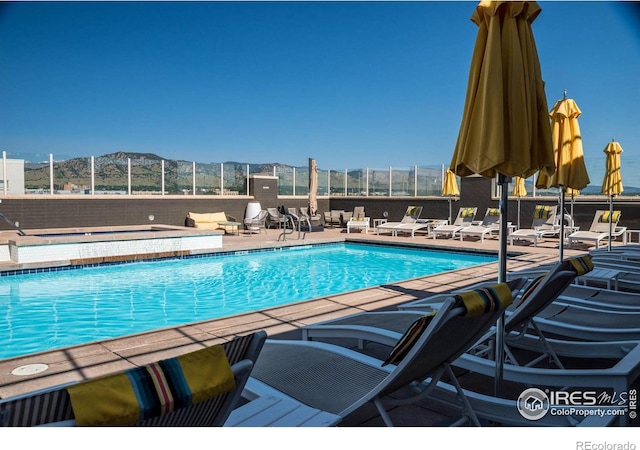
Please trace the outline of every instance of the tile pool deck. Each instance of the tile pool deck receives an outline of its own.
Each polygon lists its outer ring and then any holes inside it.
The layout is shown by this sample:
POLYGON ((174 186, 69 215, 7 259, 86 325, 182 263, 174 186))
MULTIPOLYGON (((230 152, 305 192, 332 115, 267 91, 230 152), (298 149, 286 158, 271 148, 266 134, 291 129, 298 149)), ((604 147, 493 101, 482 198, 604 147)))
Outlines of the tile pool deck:
MULTIPOLYGON (((280 307, 124 337, 35 354, 29 356, 0 360, 0 399, 54 385, 91 378, 195 350, 203 345, 209 345, 231 339, 235 336, 262 329, 272 338, 301 338, 300 326, 364 311, 394 309, 399 304, 497 277, 497 262, 360 290, 280 307), (31 364, 45 364, 49 366, 46 371, 30 375, 13 375, 14 369, 31 364)), ((259 234, 225 235, 221 252, 293 245, 305 245, 324 242, 363 241, 410 245, 448 250, 461 250, 498 253, 499 239, 487 239, 483 242, 472 240, 462 242, 449 239, 434 240, 418 234, 414 237, 353 233, 338 228, 307 234, 304 240, 297 240, 297 233, 287 236, 286 241, 278 241, 279 230, 272 230, 259 234)), ((509 271, 531 267, 558 260, 557 240, 549 239, 535 247, 528 245, 508 246, 509 256, 507 266, 509 271)), ((398 424, 412 426, 436 425, 447 419, 446 411, 431 409, 427 403, 397 408, 390 414, 398 424)), ((364 407, 343 420, 342 426, 381 426, 382 422, 373 409, 364 407)), ((584 250, 565 249, 565 257, 584 253, 584 250)), ((10 270, 16 268, 9 264, 0 264, 0 270, 10 270)))

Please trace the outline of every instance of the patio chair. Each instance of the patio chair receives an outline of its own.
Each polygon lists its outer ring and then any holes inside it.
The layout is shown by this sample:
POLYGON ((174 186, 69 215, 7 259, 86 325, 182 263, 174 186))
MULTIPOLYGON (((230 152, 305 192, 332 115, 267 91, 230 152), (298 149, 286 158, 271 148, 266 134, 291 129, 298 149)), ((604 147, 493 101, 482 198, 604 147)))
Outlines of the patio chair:
POLYGON ((251 234, 254 232, 260 232, 260 230, 264 230, 265 234, 267 233, 266 221, 269 214, 267 210, 261 210, 256 217, 250 218, 245 218, 244 220, 245 230, 251 234))
POLYGON ((344 210, 332 210, 323 212, 324 221, 324 225, 332 229, 334 226, 342 226, 344 210))
POLYGON ((531 228, 524 228, 516 230, 509 235, 509 243, 513 246, 514 240, 523 241, 530 241, 534 243, 535 248, 538 242, 542 242, 544 238, 558 235, 560 231, 560 227, 557 216, 557 205, 552 206, 546 205, 536 205, 531 228))
MULTIPOLYGON (((596 210, 592 223, 589 230, 572 232, 568 237, 568 247, 572 247, 575 243, 591 243, 598 249, 601 241, 608 240, 610 227, 609 221, 610 211, 600 210, 596 210)), ((621 217, 621 211, 613 211, 611 215, 612 223, 611 239, 614 240, 622 235, 623 241, 626 245, 626 227, 619 227, 618 223, 621 217)))
POLYGON ((462 242, 465 236, 475 236, 480 238, 481 242, 484 242, 485 235, 491 235, 492 233, 500 231, 500 208, 487 208, 486 212, 481 224, 467 226, 459 230, 458 233, 462 242))
POLYGON ((321 216, 317 213, 313 215, 309 213, 310 208, 308 207, 300 207, 299 210, 301 216, 310 223, 313 227, 317 227, 321 226, 321 220, 322 222, 321 216))
POLYGON ((277 208, 267 208, 268 215, 267 220, 267 227, 270 228, 275 225, 277 229, 284 228, 286 224, 287 220, 285 216, 280 213, 277 208))
POLYGON ((418 220, 422 212, 423 208, 422 206, 408 206, 403 217, 400 221, 392 222, 388 222, 381 224, 376 227, 376 234, 380 235, 380 231, 390 231, 395 236, 394 228, 401 225, 411 224, 415 224, 418 220))
POLYGON ((245 385, 257 357, 266 339, 265 331, 259 331, 226 342, 145 366, 137 367, 101 378, 44 389, 36 392, 0 400, 0 426, 25 426, 54 425, 63 426, 86 425, 90 426, 109 425, 162 426, 222 426, 239 402, 245 385), (162 398, 162 393, 173 396, 173 406, 168 397, 162 398), (154 383, 159 383, 165 391, 156 390, 154 383))
MULTIPOLYGON (((453 380, 454 385, 459 386, 449 364, 489 329, 512 300, 511 289, 503 282, 492 291, 489 304, 484 302, 482 296, 472 293, 445 301, 435 313, 420 316, 410 327, 384 362, 336 345, 316 342, 268 339, 252 373, 252 378, 310 406, 344 417, 369 402, 374 403, 386 426, 393 426, 387 411, 388 406, 413 403, 439 388, 439 384, 445 375, 453 380), (399 399, 390 398, 408 386, 413 386, 417 392, 399 399)), ((462 416, 457 424, 470 422, 479 425, 479 421, 461 389, 456 389, 461 401, 462 416)))
POLYGON ((435 227, 432 231, 432 235, 433 239, 437 239, 438 236, 445 236, 455 238, 455 234, 467 226, 471 226, 477 212, 477 207, 461 207, 459 210, 456 218, 452 224, 445 224, 435 227))

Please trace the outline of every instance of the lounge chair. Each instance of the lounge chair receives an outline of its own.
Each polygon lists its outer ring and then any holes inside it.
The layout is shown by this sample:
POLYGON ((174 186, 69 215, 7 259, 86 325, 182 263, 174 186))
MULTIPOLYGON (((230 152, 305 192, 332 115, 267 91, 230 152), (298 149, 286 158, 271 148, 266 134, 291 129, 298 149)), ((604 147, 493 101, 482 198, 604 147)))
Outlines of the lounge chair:
MULTIPOLYGON (((504 379, 509 381, 540 386, 605 387, 622 392, 627 390, 631 384, 640 374, 640 341, 635 339, 622 342, 591 342, 554 339, 549 339, 537 329, 537 313, 546 308, 568 286, 578 273, 574 267, 582 267, 582 263, 574 265, 575 260, 557 264, 547 276, 528 286, 514 302, 521 304, 510 312, 505 322, 505 341, 508 360, 504 367, 504 379), (579 357, 590 361, 596 358, 617 360, 610 368, 565 369, 558 356, 574 358, 579 357), (538 355, 522 365, 513 348, 533 352, 538 355), (551 359, 557 367, 533 367, 546 359, 551 359), (525 334, 532 327, 539 332, 535 334, 525 334)), ((431 306, 438 308, 443 297, 407 305, 411 309, 400 311, 363 313, 318 324, 306 326, 303 330, 303 337, 307 339, 336 338, 356 338, 361 348, 367 340, 394 347, 400 337, 402 328, 419 314, 426 312, 431 306)), ((495 330, 486 335, 472 348, 472 352, 462 354, 451 365, 491 377, 495 374, 495 363, 493 359, 493 343, 495 330)))
POLYGON ((287 218, 279 212, 277 208, 267 208, 268 215, 267 222, 267 227, 270 228, 275 225, 277 229, 278 228, 284 228, 287 222, 287 218))
POLYGON ((465 236, 472 236, 479 237, 482 243, 484 241, 484 237, 500 231, 500 208, 487 208, 486 212, 481 224, 477 225, 471 225, 463 228, 458 231, 461 241, 463 241, 465 236))
POLYGON ((431 234, 434 240, 439 236, 446 236, 454 238, 457 232, 466 227, 471 226, 477 212, 477 207, 470 207, 464 208, 465 207, 459 209, 457 216, 452 224, 441 225, 434 228, 431 234))
MULTIPOLYGON (((512 299, 511 292, 506 284, 502 284, 493 291, 494 308, 486 308, 479 296, 463 296, 445 301, 436 313, 419 317, 392 351, 385 362, 339 346, 319 342, 276 340, 267 341, 252 373, 253 378, 310 406, 344 417, 369 402, 373 402, 387 427, 393 425, 386 409, 391 405, 408 404, 425 397, 438 388, 439 382, 446 373, 459 388, 449 363, 463 352, 491 327, 512 299), (389 397, 413 384, 419 393, 400 399, 394 399, 389 397)), ((462 416, 459 423, 472 422, 479 426, 479 421, 461 389, 455 389, 462 400, 462 416)))
POLYGON ((347 234, 353 229, 364 229, 367 234, 370 226, 370 218, 365 216, 365 208, 361 206, 359 207, 355 207, 353 213, 349 213, 349 218, 346 223, 347 234))
MULTIPOLYGON (((314 407, 330 411, 341 416, 346 416, 368 402, 373 402, 387 425, 392 424, 385 407, 413 403, 416 399, 425 397, 447 406, 462 406, 463 416, 467 416, 476 425, 478 417, 509 425, 547 425, 566 426, 581 423, 582 418, 565 415, 550 415, 535 423, 530 422, 517 412, 516 401, 504 399, 462 389, 450 366, 495 322, 503 307, 489 314, 492 319, 477 317, 471 320, 453 312, 455 303, 466 297, 481 297, 489 291, 483 293, 471 292, 447 299, 439 306, 426 330, 420 336, 418 328, 427 320, 423 312, 407 314, 410 318, 401 329, 407 332, 398 331, 391 344, 391 356, 406 349, 406 356, 394 367, 357 351, 326 343, 309 341, 267 341, 252 375, 261 384, 265 384, 314 407), (418 397, 401 398, 389 403, 386 397, 411 384, 419 391, 418 397), (443 383, 442 376, 447 373, 452 384, 443 383)), ((499 290, 508 293, 515 285, 502 284, 499 290)), ((401 313, 387 312, 384 324, 394 323, 388 316, 401 313)), ((366 326, 356 327, 354 333, 366 331, 366 326)), ((500 294, 503 299, 508 295, 500 294)))
POLYGON ((331 228, 335 226, 342 226, 343 222, 343 216, 344 210, 331 210, 329 211, 325 211, 323 215, 324 219, 324 225, 331 228))
POLYGON ((242 392, 257 357, 266 339, 266 332, 260 331, 221 344, 208 347, 154 364, 79 383, 72 383, 0 400, 0 426, 77 425, 197 426, 222 426, 241 399, 242 392), (163 406, 164 402, 159 401, 150 374, 166 374, 180 365, 182 370, 166 375, 171 379, 183 379, 175 373, 183 374, 191 392, 178 392, 179 388, 170 385, 171 393, 176 393, 174 407, 163 406), (145 404, 156 404, 155 409, 143 409, 139 407, 132 386, 143 386, 148 389, 145 404), (114 412, 116 407, 124 409, 131 408, 133 415, 124 417, 114 412), (219 378, 219 382, 213 382, 215 373, 219 378), (137 383, 126 381, 136 377, 137 383), (218 367, 226 368, 218 373, 218 367), (168 408, 161 413, 161 407, 168 408))
POLYGON ((423 206, 408 206, 406 211, 403 217, 400 221, 388 222, 381 224, 376 227, 376 234, 380 234, 381 231, 390 231, 393 237, 396 235, 394 230, 398 226, 409 224, 416 224, 422 212, 423 206))
POLYGON ((546 205, 536 205, 531 228, 525 229, 525 228, 516 230, 508 236, 511 246, 515 240, 520 241, 528 241, 533 242, 535 248, 538 242, 543 241, 544 237, 551 237, 559 234, 560 228, 557 217, 557 205, 552 206, 546 205))
POLYGON ((309 207, 299 207, 300 215, 306 219, 313 227, 318 227, 322 226, 321 222, 322 222, 321 216, 316 212, 314 215, 310 214, 309 207))
MULTIPOLYGON (((589 230, 572 232, 568 237, 568 248, 578 243, 589 243, 593 245, 598 249, 601 241, 608 240, 610 227, 609 220, 610 211, 601 210, 597 210, 595 214, 589 230)), ((612 220, 612 231, 611 236, 612 240, 622 236, 623 242, 626 245, 626 227, 619 227, 618 223, 621 217, 621 211, 613 211, 611 218, 612 220)))

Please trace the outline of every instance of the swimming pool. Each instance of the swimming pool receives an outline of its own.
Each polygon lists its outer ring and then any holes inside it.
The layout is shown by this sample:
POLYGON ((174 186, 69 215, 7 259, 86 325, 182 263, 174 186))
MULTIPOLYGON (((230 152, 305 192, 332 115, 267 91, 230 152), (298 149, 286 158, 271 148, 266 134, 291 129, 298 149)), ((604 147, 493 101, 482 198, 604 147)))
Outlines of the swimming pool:
POLYGON ((268 251, 250 252, 244 251, 231 254, 88 267, 76 269, 4 276, 0 277, 0 359, 147 331, 243 313, 456 269, 496 261, 496 256, 443 252, 404 247, 343 243, 272 249, 268 251))

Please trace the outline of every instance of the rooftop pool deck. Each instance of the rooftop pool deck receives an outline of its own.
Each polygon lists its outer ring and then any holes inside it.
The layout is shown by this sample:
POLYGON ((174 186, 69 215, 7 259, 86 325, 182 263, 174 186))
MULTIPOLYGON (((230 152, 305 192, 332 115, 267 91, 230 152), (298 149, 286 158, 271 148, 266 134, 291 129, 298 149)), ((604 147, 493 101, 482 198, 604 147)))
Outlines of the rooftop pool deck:
MULTIPOLYGON (((0 399, 51 386, 88 379, 192 351, 202 346, 215 344, 257 330, 265 330, 272 339, 301 339, 301 326, 364 311, 393 310, 401 303, 471 285, 481 281, 497 278, 498 262, 407 280, 383 286, 378 286, 279 307, 154 331, 19 357, 0 360, 0 399), (47 367, 42 372, 37 369, 47 367)), ((264 233, 223 235, 221 248, 209 248, 209 252, 232 251, 344 241, 372 242, 416 246, 445 250, 498 253, 499 240, 489 238, 484 241, 441 239, 434 240, 417 233, 415 237, 353 233, 347 234, 345 229, 338 228, 305 234, 304 239, 297 239, 297 233, 287 235, 285 241, 279 240, 281 230, 271 229, 264 233)), ((557 239, 549 239, 535 247, 528 245, 509 245, 507 267, 510 271, 534 267, 540 264, 557 261, 558 257, 557 239)), ((435 411, 419 405, 397 408, 391 413, 399 415, 398 423, 411 426, 426 426, 436 424, 447 418, 446 411, 435 411)), ((374 410, 357 411, 343 421, 342 426, 381 426, 382 422, 375 412, 374 410)), ((26 269, 29 265, 1 262, 0 270, 26 269)), ((564 248, 564 258, 586 251, 564 248)), ((1 233, 0 241, 7 238, 6 233, 1 233)), ((58 265, 70 262, 57 261, 58 265)), ((37 263, 41 268, 47 264, 37 263)))

